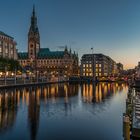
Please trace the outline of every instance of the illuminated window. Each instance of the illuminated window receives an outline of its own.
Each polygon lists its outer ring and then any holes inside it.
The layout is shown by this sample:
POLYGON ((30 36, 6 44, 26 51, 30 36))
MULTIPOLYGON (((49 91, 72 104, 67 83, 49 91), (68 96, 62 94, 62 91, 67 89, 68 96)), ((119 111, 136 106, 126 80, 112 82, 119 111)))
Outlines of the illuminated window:
POLYGON ((87 72, 89 72, 89 69, 86 69, 87 72))
POLYGON ((107 73, 104 73, 104 76, 107 76, 107 73))
POLYGON ((90 76, 92 76, 92 73, 89 73, 90 76))
POLYGON ((11 50, 11 55, 13 55, 13 50, 11 50))
POLYGON ((7 55, 8 53, 8 47, 6 45, 5 52, 7 55))

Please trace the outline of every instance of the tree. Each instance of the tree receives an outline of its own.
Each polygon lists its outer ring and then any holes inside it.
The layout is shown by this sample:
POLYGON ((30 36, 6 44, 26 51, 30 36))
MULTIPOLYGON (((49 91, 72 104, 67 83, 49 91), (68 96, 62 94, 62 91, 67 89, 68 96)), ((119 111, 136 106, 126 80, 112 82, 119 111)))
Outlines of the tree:
POLYGON ((15 71, 15 69, 18 70, 22 70, 22 68, 17 60, 6 58, 2 58, 1 56, 0 61, 0 71, 4 72, 5 70, 10 71, 15 71))

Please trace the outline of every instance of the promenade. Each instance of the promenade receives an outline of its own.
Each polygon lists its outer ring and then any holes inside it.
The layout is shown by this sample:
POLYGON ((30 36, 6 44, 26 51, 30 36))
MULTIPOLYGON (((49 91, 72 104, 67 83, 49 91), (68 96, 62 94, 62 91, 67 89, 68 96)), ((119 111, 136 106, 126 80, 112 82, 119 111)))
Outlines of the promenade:
POLYGON ((130 85, 128 92, 127 98, 126 101, 126 110, 124 114, 123 115, 123 135, 126 140, 130 140, 131 136, 134 139, 140 139, 140 85, 135 83, 138 83, 136 82, 135 81, 134 86, 132 86, 130 85))
POLYGON ((7 81, 3 80, 0 80, 0 89, 4 89, 18 87, 27 87, 39 85, 51 84, 60 83, 68 82, 68 80, 50 80, 50 81, 46 79, 42 79, 34 80, 36 79, 32 80, 25 80, 20 79, 16 80, 5 80, 7 81))

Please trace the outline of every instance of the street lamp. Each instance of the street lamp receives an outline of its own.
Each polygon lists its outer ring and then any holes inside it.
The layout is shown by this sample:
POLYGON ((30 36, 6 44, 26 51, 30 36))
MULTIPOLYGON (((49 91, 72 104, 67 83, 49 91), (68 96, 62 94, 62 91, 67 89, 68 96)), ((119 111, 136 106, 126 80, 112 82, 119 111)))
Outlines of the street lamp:
POLYGON ((93 47, 91 48, 92 52, 92 62, 91 60, 92 64, 92 68, 93 80, 95 83, 95 75, 96 77, 95 73, 96 75, 95 69, 96 65, 95 61, 95 57, 93 53, 93 47))
POLYGON ((15 86, 16 84, 16 67, 15 69, 15 86))
POLYGON ((6 65, 5 67, 5 86, 7 84, 6 79, 7 79, 6 75, 7 69, 6 65))
POLYGON ((38 77, 39 71, 36 71, 36 80, 38 84, 38 77))

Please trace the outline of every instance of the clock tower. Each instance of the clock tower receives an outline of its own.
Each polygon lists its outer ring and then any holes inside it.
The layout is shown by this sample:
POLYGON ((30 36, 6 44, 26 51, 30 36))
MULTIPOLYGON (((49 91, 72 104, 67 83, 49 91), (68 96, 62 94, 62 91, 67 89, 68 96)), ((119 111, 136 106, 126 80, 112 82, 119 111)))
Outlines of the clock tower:
POLYGON ((37 23, 37 18, 35 12, 35 6, 33 6, 33 10, 31 18, 31 23, 28 34, 28 58, 33 60, 37 59, 37 55, 40 49, 40 37, 38 28, 37 23))

